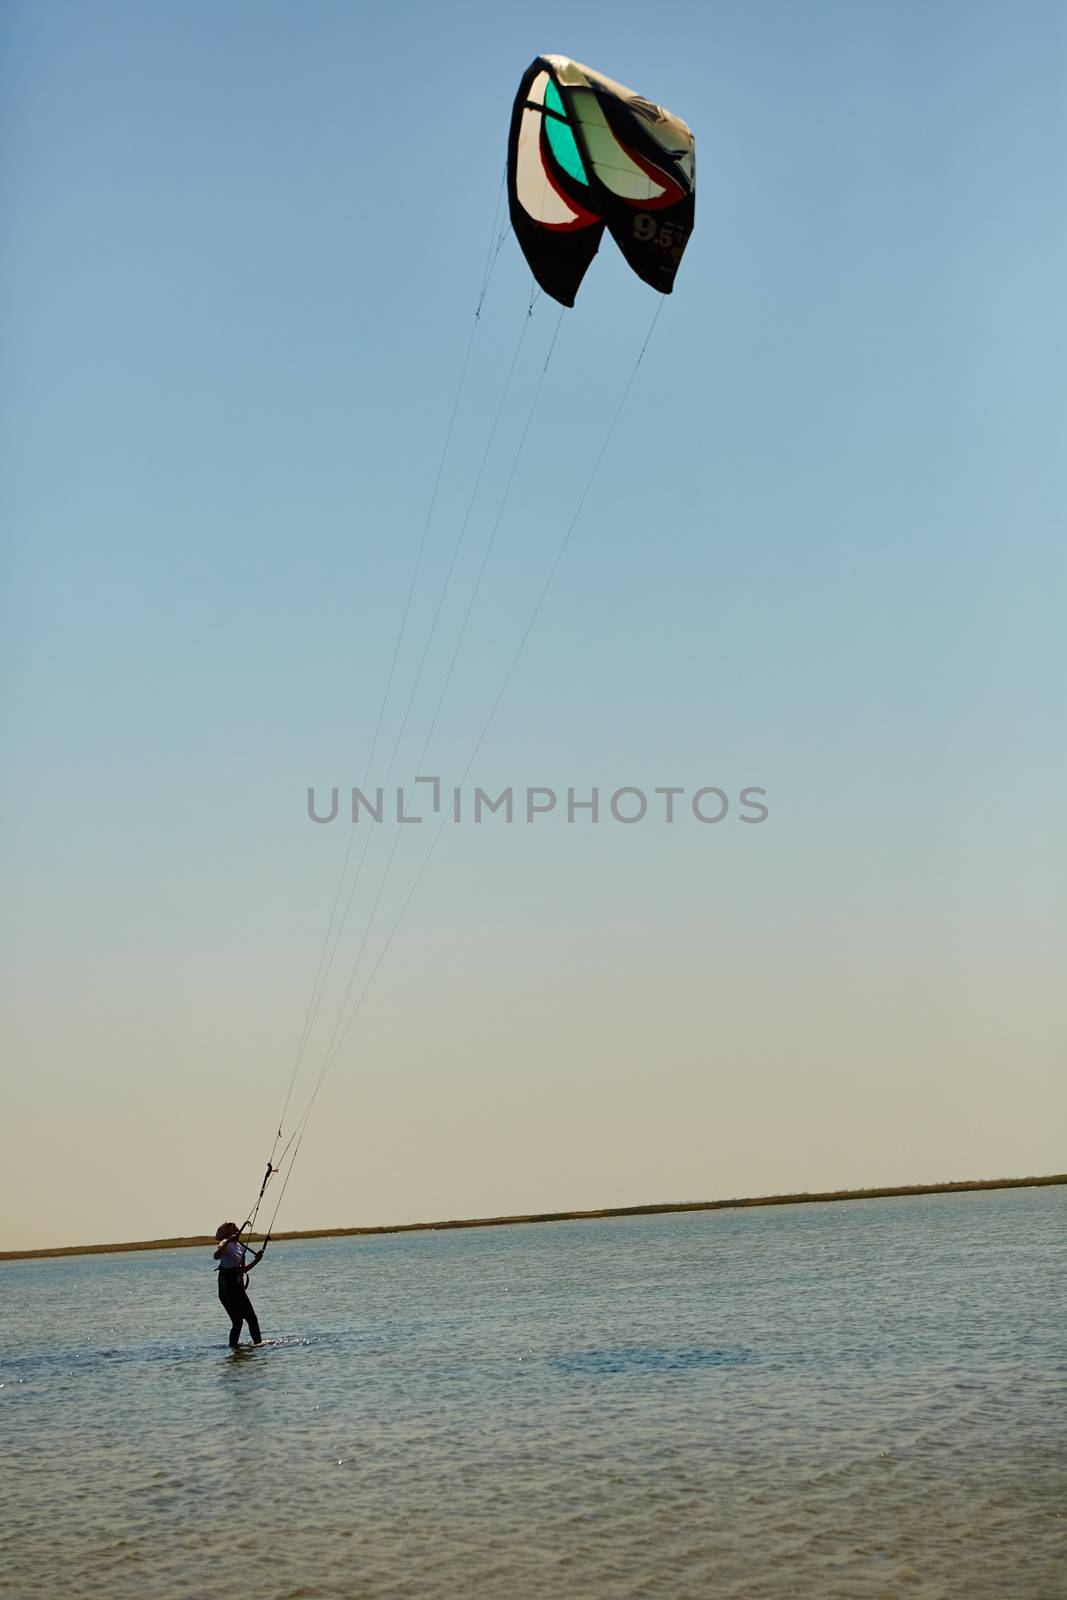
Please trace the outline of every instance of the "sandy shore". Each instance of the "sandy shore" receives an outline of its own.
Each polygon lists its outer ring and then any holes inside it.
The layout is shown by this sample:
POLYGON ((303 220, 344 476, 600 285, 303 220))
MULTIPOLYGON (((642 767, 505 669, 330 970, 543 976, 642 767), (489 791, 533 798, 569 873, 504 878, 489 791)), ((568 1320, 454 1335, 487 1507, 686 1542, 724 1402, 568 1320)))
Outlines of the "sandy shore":
MULTIPOLYGON (((383 1235, 393 1233, 599 1219, 777 1205, 807 1204, 1067 1184, 1067 1174, 880 1187, 693 1202, 672 1202, 587 1210, 437 1221, 367 1227, 336 1227, 274 1233, 272 1241, 383 1235)), ((104 1244, 58 1246, 38 1249, 0 1251, 0 1261, 145 1250, 215 1246, 214 1236, 204 1235, 104 1244)))

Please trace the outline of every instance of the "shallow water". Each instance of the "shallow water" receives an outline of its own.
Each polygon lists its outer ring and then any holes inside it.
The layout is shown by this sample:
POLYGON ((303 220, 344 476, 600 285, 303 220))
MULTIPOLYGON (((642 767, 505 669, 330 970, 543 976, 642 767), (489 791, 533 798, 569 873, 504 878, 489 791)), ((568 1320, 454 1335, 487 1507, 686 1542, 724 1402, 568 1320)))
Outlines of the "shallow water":
POLYGON ((1067 1188, 1051 1188, 274 1245, 250 1285, 269 1346, 231 1356, 207 1249, 0 1264, 0 1595, 152 1600, 416 1597, 534 1600, 712 1596, 720 1600, 842 1600, 904 1596, 1052 1600, 1067 1593, 1067 1351, 1064 1334, 1067 1188))

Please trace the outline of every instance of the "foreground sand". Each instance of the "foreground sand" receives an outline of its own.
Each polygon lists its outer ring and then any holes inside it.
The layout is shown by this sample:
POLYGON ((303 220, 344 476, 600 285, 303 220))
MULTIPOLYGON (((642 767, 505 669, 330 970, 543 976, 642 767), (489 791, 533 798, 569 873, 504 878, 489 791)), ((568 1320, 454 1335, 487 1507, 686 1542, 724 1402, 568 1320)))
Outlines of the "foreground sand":
MULTIPOLYGON (((376 1235, 407 1232, 595 1219, 730 1209, 758 1206, 815 1203, 1067 1184, 1067 1174, 1050 1175, 844 1190, 692 1202, 650 1204, 579 1211, 571 1211, 362 1227, 336 1227, 273 1233, 273 1241, 376 1235)), ((190 1248, 216 1244, 214 1236, 204 1235, 104 1244, 58 1246, 38 1249, 0 1251, 0 1261, 171 1248, 190 1248)))

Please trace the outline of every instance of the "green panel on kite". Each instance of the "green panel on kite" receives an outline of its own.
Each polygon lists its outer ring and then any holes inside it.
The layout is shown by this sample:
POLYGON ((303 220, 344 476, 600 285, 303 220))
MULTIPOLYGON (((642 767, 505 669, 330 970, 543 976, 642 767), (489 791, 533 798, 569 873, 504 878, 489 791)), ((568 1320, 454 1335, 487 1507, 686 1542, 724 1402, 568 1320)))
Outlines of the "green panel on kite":
POLYGON ((566 111, 557 87, 553 80, 549 77, 546 82, 544 92, 544 105, 562 117, 566 118, 566 111))
POLYGON ((567 121, 564 105, 555 85, 550 78, 545 89, 544 103, 547 109, 557 112, 562 121, 550 116, 544 119, 549 142, 553 155, 565 172, 579 182, 588 185, 589 180, 584 167, 572 129, 567 121))

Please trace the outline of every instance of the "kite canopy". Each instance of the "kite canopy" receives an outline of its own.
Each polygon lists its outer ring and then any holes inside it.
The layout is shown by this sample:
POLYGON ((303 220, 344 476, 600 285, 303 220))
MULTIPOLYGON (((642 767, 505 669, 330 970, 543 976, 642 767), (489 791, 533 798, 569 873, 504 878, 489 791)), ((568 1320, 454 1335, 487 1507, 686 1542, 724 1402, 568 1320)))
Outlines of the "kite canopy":
POLYGON ((536 58, 524 75, 514 104, 509 143, 508 178, 511 223, 534 276, 545 292, 569 307, 607 227, 635 274, 662 293, 669 294, 694 223, 695 139, 685 122, 621 85, 563 56, 546 55, 536 58))

